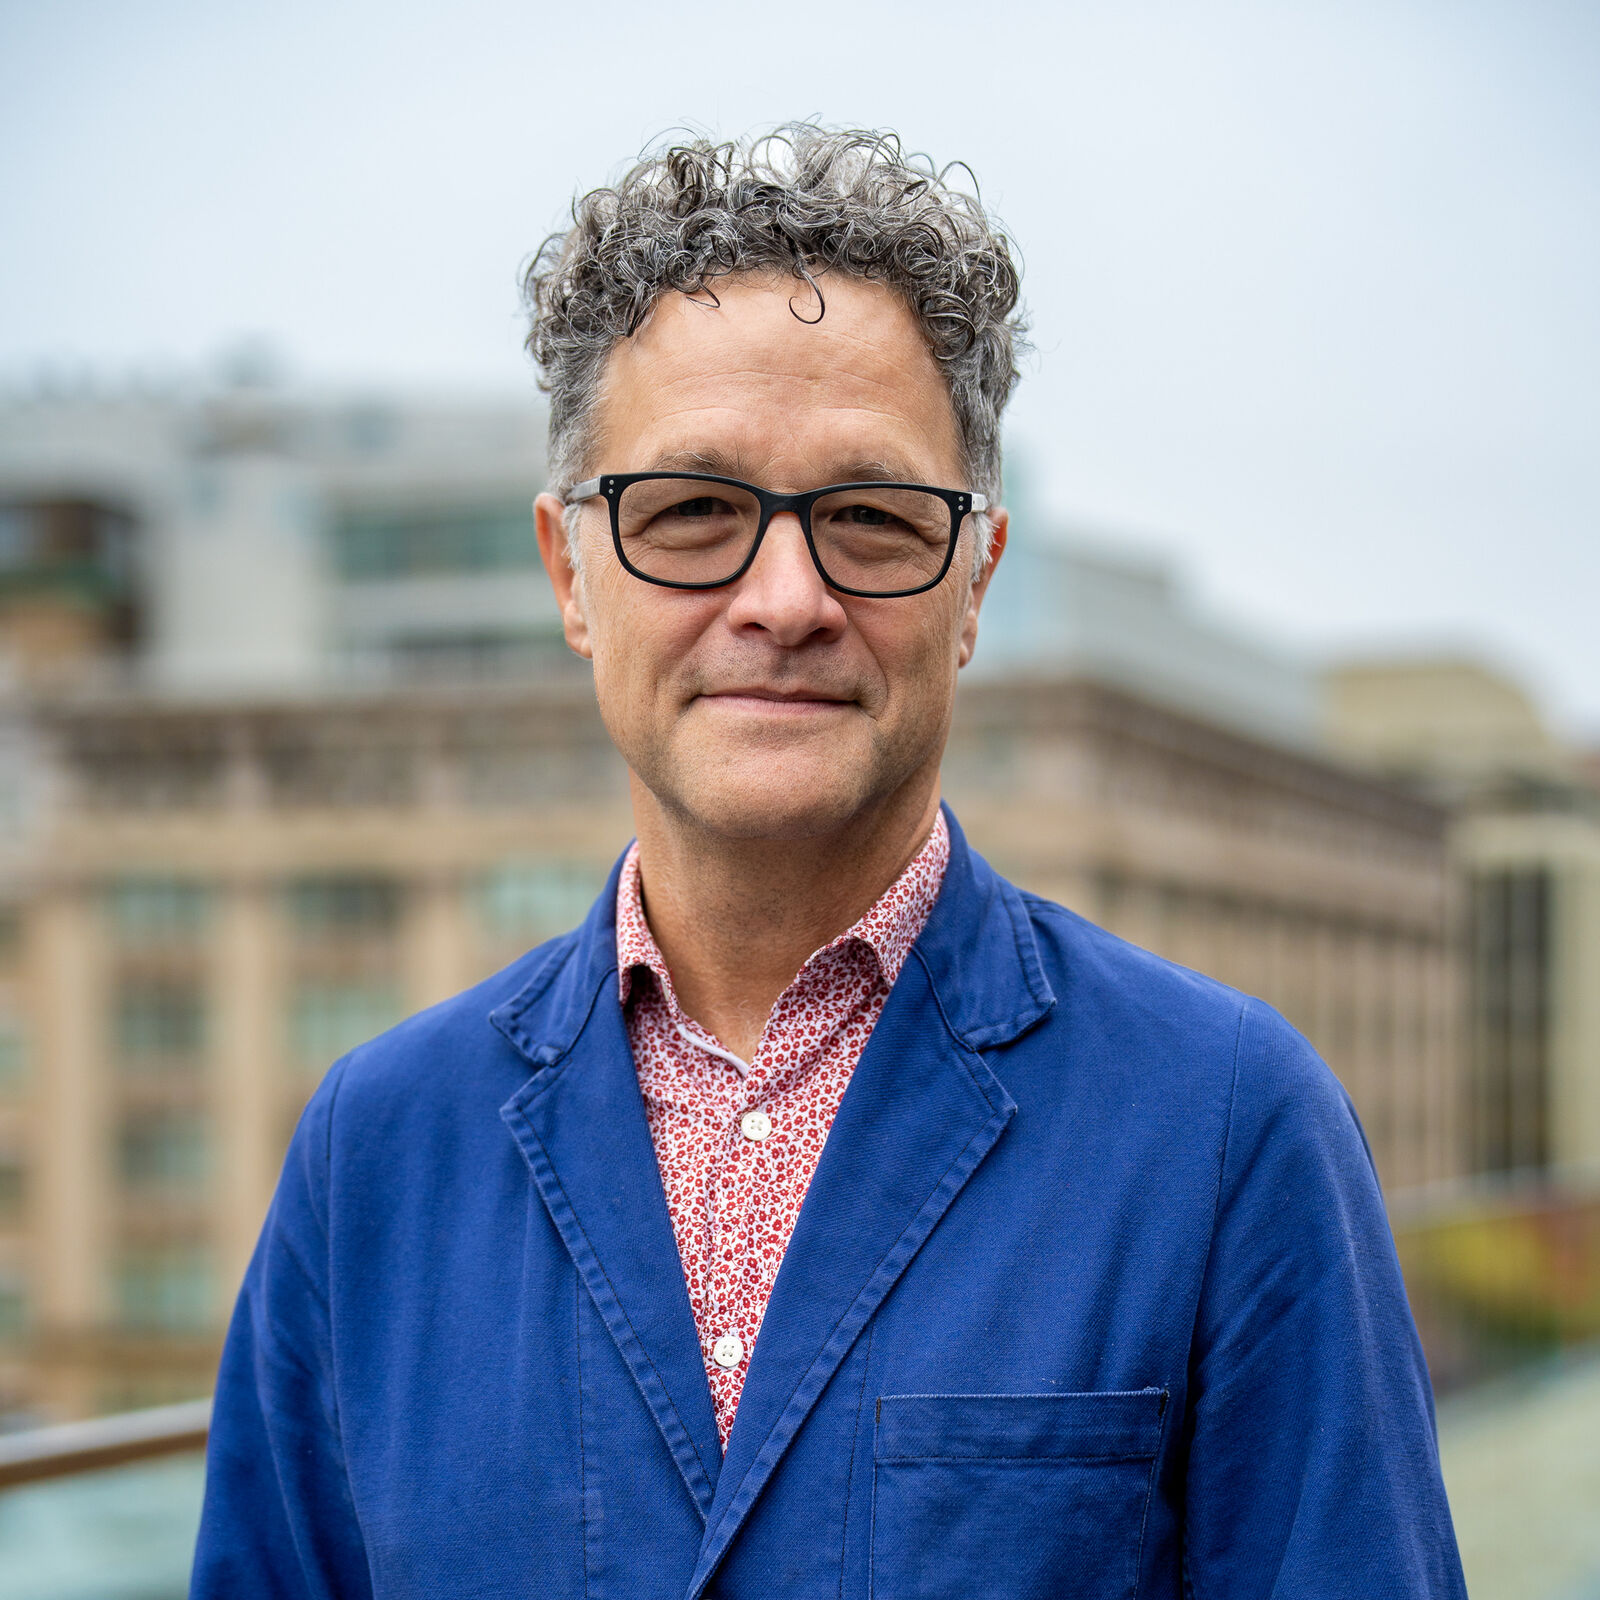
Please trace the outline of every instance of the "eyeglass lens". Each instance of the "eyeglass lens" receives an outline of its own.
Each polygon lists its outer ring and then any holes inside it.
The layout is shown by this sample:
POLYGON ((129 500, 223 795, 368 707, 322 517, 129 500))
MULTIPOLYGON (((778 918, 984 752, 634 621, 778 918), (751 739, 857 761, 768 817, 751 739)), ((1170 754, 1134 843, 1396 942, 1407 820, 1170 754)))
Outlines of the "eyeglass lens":
MULTIPOLYGON (((887 594, 929 583, 942 571, 951 537, 951 509, 943 498, 917 489, 893 488, 852 488, 821 497, 811 508, 811 535, 824 576, 837 587, 887 594)), ((754 495, 727 484, 703 484, 664 478, 633 482, 622 491, 617 508, 617 528, 626 562, 642 575, 675 583, 709 584, 730 580, 743 567, 760 528, 761 508, 754 495)))

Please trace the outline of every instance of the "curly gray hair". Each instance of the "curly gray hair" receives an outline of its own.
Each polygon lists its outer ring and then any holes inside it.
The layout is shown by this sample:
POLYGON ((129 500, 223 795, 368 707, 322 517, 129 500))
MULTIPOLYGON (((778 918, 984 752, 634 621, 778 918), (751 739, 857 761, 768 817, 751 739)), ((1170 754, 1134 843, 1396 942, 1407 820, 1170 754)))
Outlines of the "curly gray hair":
MULTIPOLYGON (((547 238, 527 268, 522 289, 531 324, 527 342, 550 398, 550 487, 563 494, 584 474, 599 386, 607 357, 617 340, 633 335, 663 293, 702 293, 716 277, 781 269, 818 288, 812 273, 831 271, 882 283, 903 296, 947 380, 970 486, 998 503, 1001 484, 1000 416, 1014 386, 1025 327, 1011 242, 971 189, 950 181, 961 165, 938 169, 924 156, 903 154, 896 135, 797 122, 746 140, 717 143, 700 136, 646 155, 612 187, 594 190, 573 203, 572 226, 547 238)), ((987 557, 988 519, 979 519, 979 571, 987 557)))

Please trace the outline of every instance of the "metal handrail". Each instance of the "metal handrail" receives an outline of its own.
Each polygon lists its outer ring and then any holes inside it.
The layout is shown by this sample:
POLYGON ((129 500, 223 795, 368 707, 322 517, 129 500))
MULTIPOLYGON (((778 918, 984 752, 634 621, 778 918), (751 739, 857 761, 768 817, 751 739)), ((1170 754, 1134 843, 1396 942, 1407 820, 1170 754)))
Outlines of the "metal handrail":
POLYGON ((212 1401, 208 1398, 14 1433, 0 1435, 0 1489, 203 1448, 207 1439, 212 1401))

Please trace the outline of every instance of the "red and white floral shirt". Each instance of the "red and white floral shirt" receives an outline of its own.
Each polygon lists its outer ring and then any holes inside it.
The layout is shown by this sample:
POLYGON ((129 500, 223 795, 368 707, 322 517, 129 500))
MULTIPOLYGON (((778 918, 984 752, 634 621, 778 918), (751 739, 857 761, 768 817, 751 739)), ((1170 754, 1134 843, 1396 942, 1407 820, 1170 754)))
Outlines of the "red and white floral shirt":
POLYGON ((776 1002, 750 1062, 742 1062, 680 1009, 665 962, 643 914, 637 844, 625 858, 618 890, 617 920, 620 991, 646 1112, 698 1330, 724 1449, 777 1271, 845 1089, 891 989, 938 896, 949 855, 949 834, 941 812, 926 843, 901 875, 856 924, 812 955, 776 1002))

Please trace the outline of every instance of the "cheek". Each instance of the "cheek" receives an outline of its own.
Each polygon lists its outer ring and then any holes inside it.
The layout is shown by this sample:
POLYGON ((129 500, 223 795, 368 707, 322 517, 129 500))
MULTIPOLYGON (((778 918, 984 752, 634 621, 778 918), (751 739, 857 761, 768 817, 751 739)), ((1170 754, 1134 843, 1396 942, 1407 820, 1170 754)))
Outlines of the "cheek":
MULTIPOLYGON (((957 608, 941 592, 939 604, 923 606, 913 618, 888 614, 860 619, 860 630, 882 678, 890 703, 899 705, 902 715, 914 715, 913 706, 925 713, 947 703, 957 666, 963 608, 957 608)), ((886 604, 913 605, 914 599, 886 604)))
POLYGON ((586 612, 589 627, 596 692, 608 722, 637 711, 641 683, 650 676, 649 662, 652 656, 645 619, 637 616, 633 597, 621 590, 612 574, 598 575, 591 570, 585 575, 588 588, 586 612))
POLYGON ((625 575, 595 584, 589 618, 592 638, 596 690, 610 719, 636 723, 650 718, 663 690, 681 681, 709 623, 707 606, 682 603, 672 591, 654 589, 625 575))

